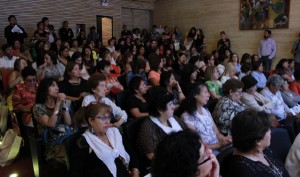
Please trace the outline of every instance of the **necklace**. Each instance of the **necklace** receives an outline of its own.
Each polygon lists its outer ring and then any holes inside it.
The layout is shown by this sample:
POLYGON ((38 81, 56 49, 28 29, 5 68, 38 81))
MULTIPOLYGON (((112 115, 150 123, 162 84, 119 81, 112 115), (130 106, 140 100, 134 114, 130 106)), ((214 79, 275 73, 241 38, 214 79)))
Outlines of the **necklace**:
POLYGON ((276 177, 282 177, 283 173, 282 175, 283 172, 278 169, 271 161, 272 160, 269 160, 265 155, 265 159, 268 161, 269 165, 268 168, 269 166, 269 168, 276 177))

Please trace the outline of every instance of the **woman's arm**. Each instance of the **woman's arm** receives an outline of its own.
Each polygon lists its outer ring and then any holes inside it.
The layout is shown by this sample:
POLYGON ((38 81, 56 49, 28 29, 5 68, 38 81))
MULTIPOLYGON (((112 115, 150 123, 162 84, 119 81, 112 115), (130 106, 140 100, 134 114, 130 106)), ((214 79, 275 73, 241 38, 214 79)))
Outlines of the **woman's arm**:
POLYGON ((19 84, 22 79, 22 76, 21 75, 17 76, 17 72, 15 71, 13 71, 9 76, 8 82, 9 84, 9 88, 15 88, 16 85, 19 84))
POLYGON ((39 66, 39 70, 37 72, 37 76, 38 80, 43 80, 45 77, 45 67, 46 67, 44 63, 43 65, 39 66))
POLYGON ((140 112, 138 108, 133 108, 129 110, 131 114, 134 118, 144 117, 145 116, 149 116, 149 113, 144 113, 140 112))

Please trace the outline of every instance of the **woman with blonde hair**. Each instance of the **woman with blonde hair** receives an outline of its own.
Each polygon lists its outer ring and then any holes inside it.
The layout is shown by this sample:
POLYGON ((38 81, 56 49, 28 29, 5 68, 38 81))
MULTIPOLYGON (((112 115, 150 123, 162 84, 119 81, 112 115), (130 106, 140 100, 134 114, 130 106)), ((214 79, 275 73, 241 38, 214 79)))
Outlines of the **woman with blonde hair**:
POLYGON ((219 99, 221 96, 222 82, 221 82, 218 80, 219 76, 220 76, 216 66, 208 66, 205 71, 205 78, 207 81, 205 82, 207 86, 211 96, 213 97, 211 98, 215 98, 219 99))
POLYGON ((227 62, 224 72, 221 77, 221 82, 224 84, 227 80, 232 78, 237 79, 239 78, 235 75, 237 71, 236 66, 233 62, 229 62, 228 64, 227 62))

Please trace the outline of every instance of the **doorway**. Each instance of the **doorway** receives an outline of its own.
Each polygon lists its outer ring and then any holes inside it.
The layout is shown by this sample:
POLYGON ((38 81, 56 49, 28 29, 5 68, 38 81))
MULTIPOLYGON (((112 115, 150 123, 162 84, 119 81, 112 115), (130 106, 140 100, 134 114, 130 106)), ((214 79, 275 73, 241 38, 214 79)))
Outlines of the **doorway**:
POLYGON ((109 39, 113 37, 113 17, 107 16, 98 15, 96 16, 97 26, 97 31, 100 37, 101 46, 106 46, 108 45, 107 42, 109 39))

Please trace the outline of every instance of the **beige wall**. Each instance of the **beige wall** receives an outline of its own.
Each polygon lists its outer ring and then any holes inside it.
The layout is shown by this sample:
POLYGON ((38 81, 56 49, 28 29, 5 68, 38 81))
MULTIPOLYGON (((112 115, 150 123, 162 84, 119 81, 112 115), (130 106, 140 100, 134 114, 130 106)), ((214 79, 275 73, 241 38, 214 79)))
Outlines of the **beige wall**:
MULTIPOLYGON (((157 0, 154 5, 153 23, 159 25, 169 25, 170 27, 179 26, 186 36, 189 29, 193 26, 197 28, 203 28, 209 51, 216 48, 216 45, 219 38, 219 32, 223 30, 225 31, 232 42, 232 47, 233 51, 238 53, 241 58, 243 53, 248 52, 252 54, 257 53, 258 44, 263 35, 263 31, 259 30, 239 30, 239 0, 161 0, 157 0)), ((290 11, 290 20, 289 29, 280 29, 272 30, 272 36, 276 41, 278 49, 276 60, 273 64, 273 68, 280 58, 293 56, 290 53, 293 41, 298 38, 298 34, 300 31, 300 1, 296 0, 291 0, 290 11)))
POLYGON ((16 16, 19 24, 25 29, 31 39, 36 28, 36 23, 41 20, 41 18, 45 16, 50 19, 50 24, 53 24, 57 32, 62 25, 62 21, 67 20, 69 21, 69 25, 75 33, 76 29, 76 24, 86 24, 86 30, 88 31, 91 26, 96 25, 96 15, 111 16, 113 17, 113 30, 114 36, 119 37, 121 29, 122 29, 121 10, 122 7, 138 9, 144 9, 153 10, 153 2, 142 2, 130 0, 111 0, 108 7, 102 7, 100 1, 101 0, 73 0, 69 1, 61 0, 17 0, 10 2, 0 3, 1 14, 0 17, 0 45, 7 42, 4 36, 4 29, 8 24, 7 17, 12 14, 16 16))

